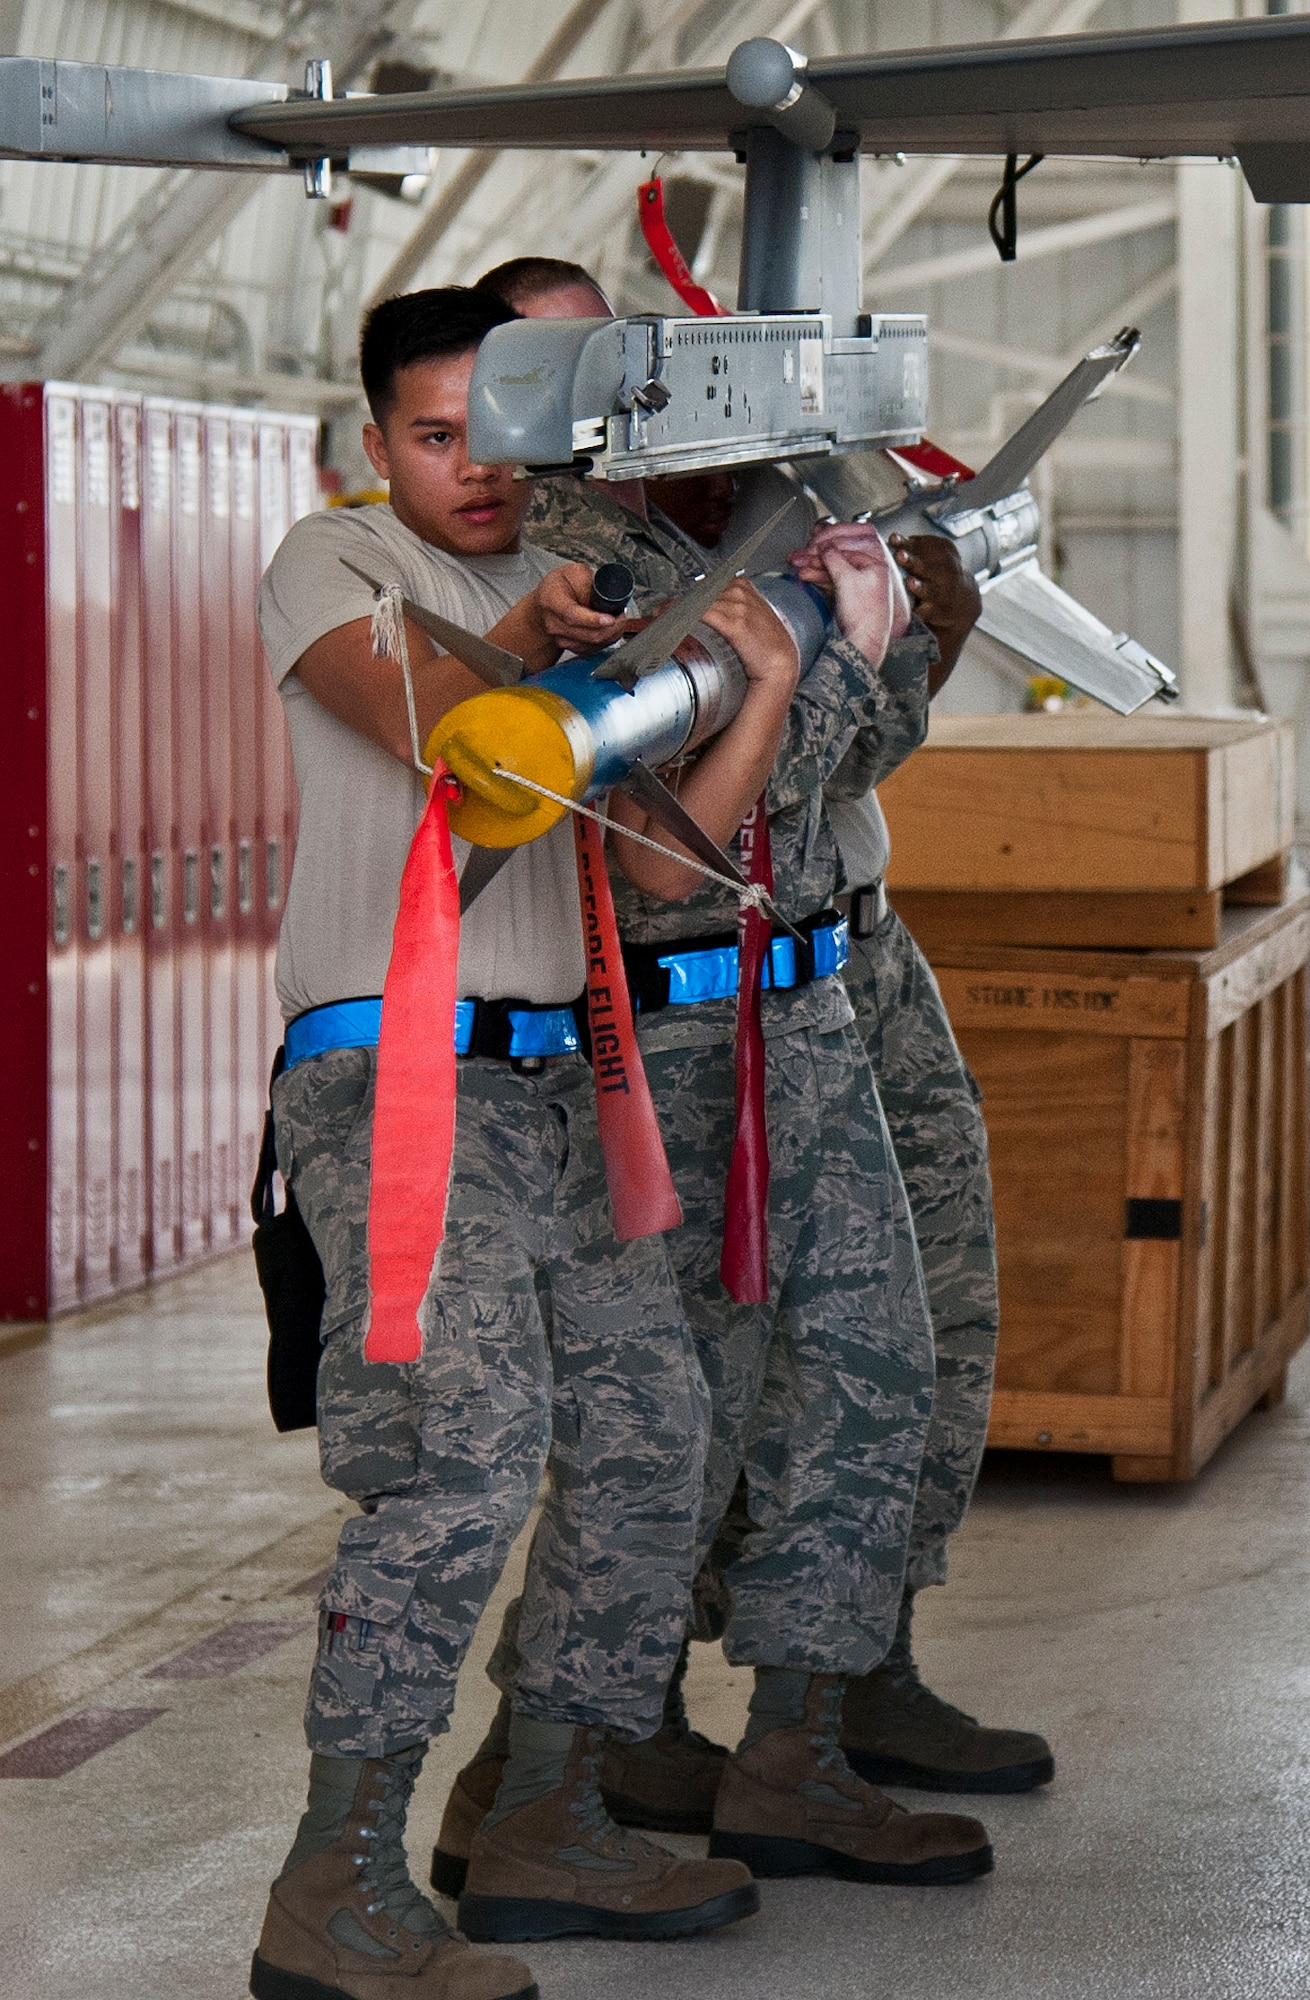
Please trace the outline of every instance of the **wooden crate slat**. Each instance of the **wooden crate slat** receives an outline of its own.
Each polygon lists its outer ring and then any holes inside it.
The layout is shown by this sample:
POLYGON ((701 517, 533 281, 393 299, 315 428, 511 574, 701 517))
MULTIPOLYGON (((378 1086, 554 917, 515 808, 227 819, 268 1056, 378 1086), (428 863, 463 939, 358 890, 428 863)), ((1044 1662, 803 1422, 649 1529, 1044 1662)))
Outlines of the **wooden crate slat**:
POLYGON ((897 888, 891 893, 895 908, 928 955, 961 944, 1035 945, 1110 949, 1215 946, 1220 940, 1222 908, 1227 892, 1212 890, 1087 892, 1043 891, 935 891, 897 888))
POLYGON ((1292 977, 1310 953, 1310 917, 1303 910, 1202 981, 1206 1010, 1203 1032, 1211 1036, 1249 1011, 1262 997, 1292 977))
MULTIPOLYGON (((1179 1282, 1186 1109, 1186 1045, 1180 1041, 1130 1041, 1126 1114, 1125 1202, 1178 1207, 1178 1236, 1126 1236, 1122 1246, 1122 1293, 1119 1391, 1127 1396, 1155 1398, 1172 1396, 1179 1282)), ((1163 1230, 1169 1226, 1169 1216, 1147 1216, 1147 1226, 1163 1230)))
POLYGON ((1060 968, 1043 974, 1038 969, 1003 967, 960 970, 947 965, 934 968, 956 1033, 1003 1022, 1007 1028, 1046 1033, 1077 1027, 1079 1033, 1112 1036, 1182 1036, 1188 1032, 1192 991, 1185 982, 1118 971, 1104 975, 1060 968))
POLYGON ((1037 1039, 984 1030, 969 1039, 967 1054, 987 1078, 987 1121, 993 1161, 1005 1336, 998 1364, 998 1381, 1008 1389, 1047 1385, 1060 1391, 1113 1392, 1118 1388, 1127 1046, 1125 1041, 1049 1034, 1037 1039), (1039 1095, 1031 1089, 1035 1063, 1050 1087, 1039 1095), (1079 1107, 1076 1124, 1067 1116, 1070 1103, 1079 1107))
POLYGON ((1172 1407, 1169 1399, 1000 1389, 994 1393, 988 1444, 1015 1449, 1049 1449, 1111 1454, 1127 1450, 1152 1458, 1168 1457, 1172 1449, 1172 1407))

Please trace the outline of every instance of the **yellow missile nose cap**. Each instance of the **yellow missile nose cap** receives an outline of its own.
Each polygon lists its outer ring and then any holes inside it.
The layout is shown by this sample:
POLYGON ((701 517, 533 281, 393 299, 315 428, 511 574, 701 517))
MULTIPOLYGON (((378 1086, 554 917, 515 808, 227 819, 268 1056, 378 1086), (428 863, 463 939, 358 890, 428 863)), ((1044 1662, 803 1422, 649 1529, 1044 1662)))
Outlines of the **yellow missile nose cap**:
POLYGON ((450 810, 451 831, 475 845, 500 848, 526 844, 559 823, 567 808, 512 782, 514 772, 569 798, 581 800, 592 775, 589 733, 574 706, 550 690, 523 686, 490 690, 457 705, 442 718, 428 740, 425 756, 430 765, 440 757, 457 777, 464 793, 461 803, 450 810))

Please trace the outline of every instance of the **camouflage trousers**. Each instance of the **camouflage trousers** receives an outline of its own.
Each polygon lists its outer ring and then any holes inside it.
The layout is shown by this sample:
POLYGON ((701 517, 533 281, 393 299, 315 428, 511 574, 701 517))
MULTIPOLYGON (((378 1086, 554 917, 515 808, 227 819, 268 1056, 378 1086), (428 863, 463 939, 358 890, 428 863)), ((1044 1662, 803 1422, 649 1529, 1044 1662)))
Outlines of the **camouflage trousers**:
MULTIPOLYGON (((933 1405, 931 1335, 911 1222, 868 1064, 835 981, 827 1014, 845 1024, 778 1031, 785 996, 768 996, 767 1099, 771 1162, 769 1214, 772 1301, 766 1306, 735 1306, 719 1281, 724 1191, 732 1147, 735 1091, 733 1045, 663 1047, 644 1047, 645 1062, 686 1219, 667 1239, 714 1412, 698 1550, 708 1552, 744 1465, 752 1530, 728 1569, 725 1651, 733 1663, 859 1674, 877 1664, 891 1643, 900 1604, 919 1468, 933 1405)), ((819 1005, 817 986, 796 997, 796 1016, 819 1005)))
MULTIPOLYGON (((986 1438, 998 1329, 995 1243, 987 1139, 975 1085, 955 1042, 932 972, 908 930, 892 910, 867 939, 851 941, 851 955, 843 977, 870 1062, 911 1210, 931 1315, 935 1353, 935 1393, 910 1534, 906 1584, 911 1590, 946 1581, 946 1541, 963 1519, 973 1490, 986 1438)), ((742 1480, 694 1585, 694 1637, 718 1640, 732 1612, 729 1580, 752 1532, 751 1503, 742 1480)))
POLYGON ((706 1395, 662 1238, 617 1244, 612 1233, 590 1073, 579 1058, 557 1059, 532 1076, 480 1059, 460 1063, 455 1147, 447 1230, 424 1307, 424 1353, 414 1365, 371 1364, 362 1357, 368 1304, 366 1240, 375 1050, 337 1050, 286 1071, 274 1088, 278 1157, 322 1257, 328 1286, 319 1387, 319 1446, 324 1480, 358 1502, 361 1512, 346 1522, 320 1605, 319 1638, 305 1720, 312 1751, 375 1758, 444 1730, 468 1642, 534 1501, 550 1449, 553 1478, 530 1554, 520 1618, 515 1706, 548 1719, 609 1727, 636 1739, 654 1731, 686 1621, 707 1429, 706 1395), (549 1284, 552 1326, 548 1337, 537 1300, 537 1282, 549 1284))
POLYGON ((987 1431, 998 1331, 996 1253, 987 1138, 976 1087, 955 1041, 934 976, 909 931, 892 910, 867 939, 853 941, 844 978, 873 1072, 912 1213, 932 1322, 936 1368, 935 1404, 920 1474, 906 1581, 915 1589, 946 1581, 946 1541, 962 1520, 973 1492, 987 1431))

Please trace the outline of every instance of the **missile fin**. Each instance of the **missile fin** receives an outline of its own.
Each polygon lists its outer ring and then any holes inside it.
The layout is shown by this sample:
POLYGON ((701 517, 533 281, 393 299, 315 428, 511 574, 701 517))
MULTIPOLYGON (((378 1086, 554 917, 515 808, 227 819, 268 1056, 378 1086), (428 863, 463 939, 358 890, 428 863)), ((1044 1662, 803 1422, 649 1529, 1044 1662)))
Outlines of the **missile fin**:
MULTIPOLYGON (((406 596, 401 600, 405 614, 441 646, 495 686, 515 685, 524 678, 525 664, 518 656, 416 604, 406 596)), ((344 557, 338 557, 339 562, 378 594, 384 587, 381 583, 344 557)))
MULTIPOLYGON (((706 865, 714 868, 744 888, 749 886, 747 877, 727 853, 715 843, 663 782, 643 761, 637 760, 618 788, 647 810, 652 818, 706 865)), ((770 917, 803 943, 803 935, 768 899, 766 906, 770 917)))
POLYGON ((1166 702, 1178 699, 1177 681, 1170 669, 1125 635, 1113 633, 1085 607, 1049 580, 1032 559, 985 585, 978 630, 1045 673, 1052 674, 1120 714, 1131 714, 1153 698, 1166 702))
POLYGON ((708 573, 639 633, 621 643, 601 660, 591 678, 618 681, 630 692, 638 679, 663 664, 733 580, 743 573, 753 553, 766 542, 791 509, 792 502, 789 498, 762 527, 735 550, 729 560, 708 573))
POLYGON ((989 505, 1014 493, 1032 469, 1086 403, 1098 393, 1107 377, 1122 368, 1136 352, 1142 338, 1135 328, 1124 328, 1110 341, 1093 350, 1070 371, 1035 412, 972 479, 961 481, 934 511, 939 521, 989 505))
POLYGON ((514 847, 496 848, 473 847, 460 874, 459 899, 461 917, 465 914, 477 898, 518 850, 514 847))

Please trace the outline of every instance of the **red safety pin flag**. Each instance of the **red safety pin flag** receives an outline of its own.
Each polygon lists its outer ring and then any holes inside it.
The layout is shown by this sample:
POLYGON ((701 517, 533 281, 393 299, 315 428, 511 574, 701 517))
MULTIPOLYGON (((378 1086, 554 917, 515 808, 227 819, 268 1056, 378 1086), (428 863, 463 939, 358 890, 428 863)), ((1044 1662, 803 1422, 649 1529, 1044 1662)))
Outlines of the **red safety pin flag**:
POLYGON ((455 1130, 456 1070, 454 1038, 459 946, 459 893, 446 806, 459 792, 454 778, 440 762, 435 769, 427 808, 416 832, 402 878, 391 958, 384 986, 377 1067, 368 1222, 371 1307, 364 1352, 368 1361, 406 1363, 419 1359, 422 1343, 419 1313, 444 1231, 455 1130))
POLYGON ((653 259, 666 280, 691 312, 699 316, 723 316, 726 311, 709 291, 696 282, 672 234, 665 216, 662 180, 656 174, 639 186, 638 197, 640 227, 653 259))
MULTIPOLYGON (((770 1169, 765 1102, 765 1050, 761 1018, 761 993, 763 970, 771 938, 771 923, 756 906, 743 905, 738 920, 738 983, 736 1037, 735 1135, 725 1194, 724 1226, 720 1278, 735 1303, 767 1303, 769 1296, 768 1204, 770 1169)), ((774 885, 768 824, 763 793, 743 821, 739 837, 740 857, 748 879, 771 895, 774 885)))
POLYGON ((683 1219, 639 1050, 599 826, 579 814, 573 817, 587 975, 587 1001, 600 1142, 604 1157, 616 1239, 626 1241, 676 1228, 683 1219))

